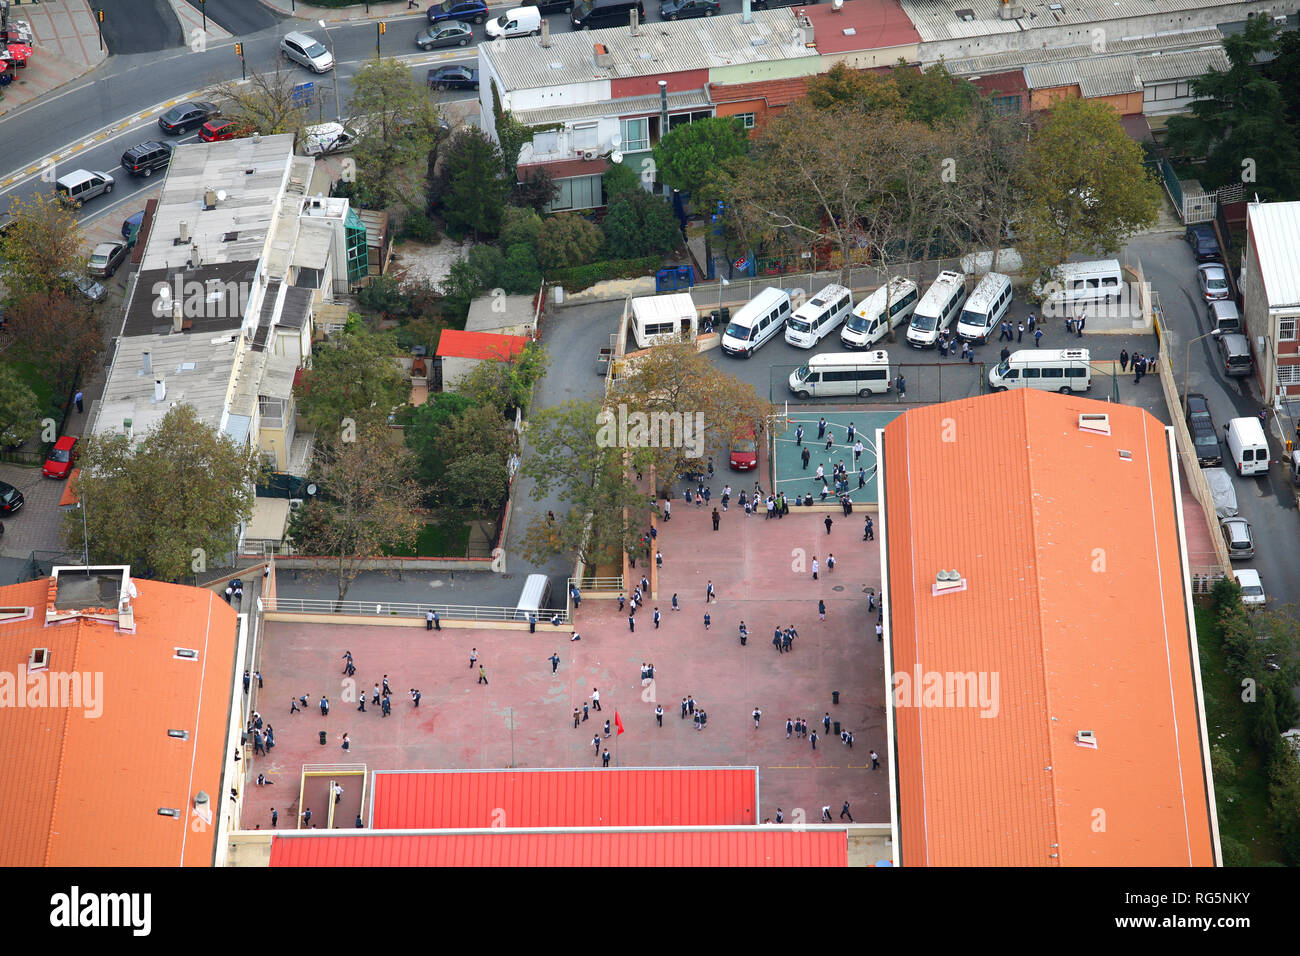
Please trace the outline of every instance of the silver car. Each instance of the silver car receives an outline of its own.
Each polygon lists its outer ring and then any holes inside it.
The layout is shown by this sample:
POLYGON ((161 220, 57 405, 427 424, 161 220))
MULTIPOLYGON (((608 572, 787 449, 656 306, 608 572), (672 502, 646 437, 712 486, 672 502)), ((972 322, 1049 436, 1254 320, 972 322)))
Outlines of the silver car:
POLYGON ((428 51, 435 48, 467 45, 473 37, 473 30, 471 25, 461 21, 451 20, 432 25, 421 31, 415 38, 415 45, 422 50, 428 51))
POLYGON ((1252 532, 1248 522, 1244 518, 1238 517, 1221 518, 1220 524, 1230 559, 1234 560, 1252 558, 1255 554, 1255 550, 1252 532))
POLYGON ((107 294, 105 287, 88 276, 67 272, 63 276, 74 289, 86 298, 94 302, 101 302, 107 294))
POLYGON ((308 34, 295 31, 289 33, 281 40, 280 47, 281 52, 285 57, 306 67, 316 73, 325 73, 335 68, 332 54, 319 42, 308 34))
POLYGON ((88 275, 103 278, 110 278, 126 258, 128 251, 127 243, 122 241, 111 241, 98 244, 94 249, 88 261, 87 271, 88 275))

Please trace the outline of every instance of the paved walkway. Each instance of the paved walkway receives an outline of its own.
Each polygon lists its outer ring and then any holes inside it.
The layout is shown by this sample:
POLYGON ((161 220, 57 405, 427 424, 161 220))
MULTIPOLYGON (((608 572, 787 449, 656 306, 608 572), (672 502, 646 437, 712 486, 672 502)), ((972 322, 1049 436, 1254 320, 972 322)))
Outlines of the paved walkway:
POLYGON ((10 11, 10 21, 27 21, 35 35, 34 52, 26 68, 17 70, 14 82, 0 89, 0 115, 26 105, 79 78, 103 62, 109 53, 101 47, 97 25, 88 0, 47 0, 40 4, 13 6, 10 11))
MULTIPOLYGON (((425 9, 428 4, 422 1, 413 5, 403 0, 391 0, 387 2, 358 2, 345 8, 330 8, 314 6, 292 0, 259 0, 263 5, 287 17, 313 21, 323 19, 328 22, 370 20, 387 20, 407 16, 425 9)), ((489 4, 489 8, 499 6, 504 10, 510 4, 489 4)))

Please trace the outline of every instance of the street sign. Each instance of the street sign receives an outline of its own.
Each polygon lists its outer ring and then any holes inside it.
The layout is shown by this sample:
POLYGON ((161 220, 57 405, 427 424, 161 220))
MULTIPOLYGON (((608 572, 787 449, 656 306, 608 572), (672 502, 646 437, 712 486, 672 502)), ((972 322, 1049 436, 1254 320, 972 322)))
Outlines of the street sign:
POLYGON ((292 91, 292 100, 295 106, 302 107, 309 107, 313 101, 315 85, 313 81, 307 81, 295 85, 292 91))

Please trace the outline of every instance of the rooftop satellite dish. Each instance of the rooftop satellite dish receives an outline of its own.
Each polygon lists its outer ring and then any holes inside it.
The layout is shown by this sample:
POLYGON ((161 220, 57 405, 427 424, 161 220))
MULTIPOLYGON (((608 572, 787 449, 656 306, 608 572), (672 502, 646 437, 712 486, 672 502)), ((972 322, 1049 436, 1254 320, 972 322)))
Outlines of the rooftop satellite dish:
POLYGON ((306 492, 308 496, 315 496, 317 493, 317 485, 314 483, 309 483, 306 487, 306 492))
POLYGON ((227 198, 227 192, 224 190, 217 190, 217 198, 219 202, 224 202, 227 198))
POLYGON ((616 164, 621 164, 624 158, 622 153, 615 149, 609 156, 610 161, 616 164))
POLYGON ((611 144, 616 151, 621 144, 621 135, 616 134, 611 137, 611 144))

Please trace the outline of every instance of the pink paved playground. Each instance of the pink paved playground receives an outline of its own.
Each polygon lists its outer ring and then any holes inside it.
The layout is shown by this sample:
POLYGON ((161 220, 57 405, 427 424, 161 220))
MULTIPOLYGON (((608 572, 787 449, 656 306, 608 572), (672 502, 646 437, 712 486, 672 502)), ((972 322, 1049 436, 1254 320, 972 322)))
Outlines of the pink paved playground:
MULTIPOLYGON (((269 756, 249 757, 243 826, 269 828, 269 807, 278 807, 280 828, 295 826, 300 770, 307 764, 364 764, 368 771, 401 769, 600 766, 591 738, 598 733, 616 766, 759 766, 761 820, 782 808, 789 823, 798 808, 813 822, 828 803, 835 818, 847 798, 856 822, 888 822, 883 660, 864 588, 880 589, 880 543, 862 541, 865 514, 794 510, 783 520, 747 517, 733 505, 713 532, 709 509, 677 502, 656 541, 664 556, 658 595, 637 613, 635 634, 615 601, 585 598, 575 616, 580 642, 544 623, 534 635, 522 630, 392 628, 267 623, 261 660, 264 683, 255 706, 275 728, 276 746, 269 756), (785 739, 785 718, 806 718, 821 738, 824 713, 856 735, 850 750, 834 731, 812 749, 810 740, 785 739), (367 699, 366 714, 357 712, 356 691, 372 688, 387 673, 393 693, 393 715, 385 719, 367 699), (681 697, 692 695, 709 716, 702 731, 679 717, 681 697), (795 625, 798 634, 790 654, 778 654, 770 640, 777 625, 795 625), (603 708, 575 729, 571 712, 589 698, 598 687, 603 708), (358 670, 352 691, 342 675, 344 650, 351 650, 358 670), (626 732, 603 739, 603 722, 618 710, 626 732), (703 626, 708 581, 717 589, 709 632, 703 626), (482 686, 468 660, 475 646, 489 682, 482 686), (642 661, 655 664, 655 683, 643 688, 639 673, 642 661), (289 700, 305 693, 310 704, 303 713, 289 714, 289 700), (751 631, 747 647, 737 639, 741 619, 751 631), (322 718, 318 706, 322 693, 330 698, 330 713, 322 718), (275 783, 259 789, 252 782, 260 771, 275 783), (423 691, 419 709, 411 705, 410 687, 423 691), (665 709, 662 729, 653 718, 656 701, 665 709), (881 754, 881 769, 871 771, 870 750, 881 754), (818 621, 817 600, 827 602, 826 622, 818 621), (811 580, 810 563, 817 556, 821 580, 811 580), (554 677, 548 659, 554 651, 562 660, 554 677), (762 709, 761 727, 755 731, 751 711, 762 709), (651 619, 657 605, 663 618, 657 631, 651 619), (350 734, 350 752, 339 747, 343 732, 350 734), (825 569, 830 552, 837 559, 833 573, 825 569), (834 520, 829 537, 823 521, 828 512, 834 520), (676 591, 681 611, 669 610, 676 591)), ((346 778, 334 826, 351 827, 360 809, 358 777, 346 778)), ((327 779, 314 779, 305 801, 317 827, 325 826, 327 779)))

